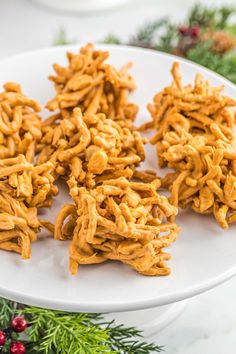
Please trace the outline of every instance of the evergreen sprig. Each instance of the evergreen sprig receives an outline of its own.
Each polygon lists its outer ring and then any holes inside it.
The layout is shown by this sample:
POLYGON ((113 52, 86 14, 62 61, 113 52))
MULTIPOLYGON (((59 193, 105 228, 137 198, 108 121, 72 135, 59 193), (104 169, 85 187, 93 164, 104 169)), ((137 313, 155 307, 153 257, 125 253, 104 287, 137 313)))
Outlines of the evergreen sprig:
POLYGON ((151 353, 158 353, 162 351, 163 347, 158 346, 153 343, 148 343, 140 341, 140 338, 142 338, 142 332, 133 327, 125 327, 123 324, 119 325, 115 325, 115 321, 113 321, 108 324, 107 328, 109 332, 108 332, 110 337, 111 347, 116 353, 142 354, 151 353))
POLYGON ((155 38, 158 34, 158 32, 162 29, 167 25, 168 25, 168 20, 165 18, 159 20, 148 23, 141 27, 137 32, 129 41, 130 45, 146 47, 155 46, 155 38))
POLYGON ((30 325, 31 325, 29 334, 32 341, 40 343, 38 351, 47 354, 51 351, 62 354, 83 354, 81 353, 91 354, 110 353, 109 344, 109 336, 107 331, 93 324, 91 317, 86 314, 72 314, 59 311, 55 311, 33 307, 29 307, 24 310, 24 316, 31 316, 30 325))
MULTIPOLYGON (((74 313, 44 309, 36 307, 17 304, 17 309, 15 309, 15 303, 5 299, 0 299, 1 315, 0 328, 7 328, 14 313, 24 316, 29 324, 27 331, 27 340, 23 339, 19 336, 15 339, 20 339, 25 345, 27 349, 27 353, 34 354, 38 353, 49 354, 144 354, 159 353, 163 348, 153 343, 146 343, 142 337, 142 332, 133 327, 126 327, 122 324, 118 325, 113 321, 106 321, 102 314, 74 313)), ((2 347, 2 353, 8 353, 10 346, 2 347)))
POLYGON ((212 70, 225 77, 232 82, 236 83, 236 56, 233 52, 226 55, 222 55, 215 53, 210 50, 211 44, 210 40, 207 42, 198 44, 197 46, 186 53, 187 59, 191 60, 212 70))
POLYGON ((1 298, 0 299, 0 321, 1 327, 6 328, 8 325, 14 312, 14 304, 12 301, 1 298))
MULTIPOLYGON (((231 51, 223 53, 218 53, 213 50, 213 43, 208 39, 212 35, 202 36, 191 38, 191 36, 184 36, 181 32, 181 27, 190 28, 197 26, 202 34, 212 33, 220 31, 235 38, 236 44, 236 8, 224 6, 217 8, 210 8, 197 4, 191 9, 184 22, 180 24, 174 23, 166 18, 146 24, 131 37, 127 44, 154 49, 165 52, 184 56, 188 59, 193 61, 215 71, 235 83, 236 83, 236 47, 231 51)), ((107 43, 121 44, 122 43, 118 37, 111 34, 103 41, 107 43)))
POLYGON ((190 11, 189 13, 187 22, 189 26, 199 25, 200 26, 204 28, 207 28, 220 29, 224 30, 228 24, 228 22, 230 18, 235 12, 235 8, 231 6, 225 6, 212 8, 210 7, 206 7, 199 4, 196 4, 190 11))

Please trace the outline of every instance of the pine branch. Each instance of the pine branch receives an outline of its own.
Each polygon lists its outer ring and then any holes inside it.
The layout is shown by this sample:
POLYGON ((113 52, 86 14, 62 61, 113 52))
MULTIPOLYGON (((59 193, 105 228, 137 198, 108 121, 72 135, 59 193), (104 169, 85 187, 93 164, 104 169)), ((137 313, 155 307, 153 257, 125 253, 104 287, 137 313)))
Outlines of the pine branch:
POLYGON ((29 335, 31 340, 32 349, 45 354, 57 353, 58 354, 99 354, 103 353, 116 354, 147 354, 160 352, 162 348, 155 344, 142 341, 142 333, 138 330, 132 327, 126 327, 123 325, 116 325, 114 321, 106 322, 101 314, 85 314, 69 313, 58 311, 46 310, 34 307, 28 307, 23 310, 24 315, 28 318, 31 326, 29 331, 29 335))
POLYGON ((1 328, 5 328, 8 326, 14 312, 14 304, 12 301, 2 298, 0 298, 0 324, 1 328))
POLYGON ((215 18, 216 18, 215 22, 216 28, 223 29, 226 27, 231 16, 232 18, 233 14, 235 17, 236 9, 235 7, 231 7, 223 6, 222 7, 218 9, 218 14, 217 12, 215 18))
POLYGON ((227 55, 222 55, 215 53, 210 50, 211 44, 210 40, 207 42, 198 44, 195 48, 191 50, 186 53, 186 57, 191 60, 208 68, 216 72, 225 77, 232 82, 236 83, 236 54, 232 53, 227 55))
POLYGON ((224 6, 220 7, 212 8, 207 7, 200 4, 196 4, 191 10, 188 16, 188 25, 191 27, 195 25, 197 25, 203 28, 207 28, 224 29, 227 25, 230 18, 231 17, 235 15, 236 8, 229 6, 224 6))
POLYGON ((133 327, 126 327, 123 325, 115 325, 115 321, 111 321, 113 322, 108 323, 107 328, 109 332, 111 344, 112 349, 119 353, 136 354, 140 354, 157 353, 162 352, 163 348, 153 343, 149 343, 143 342, 140 338, 142 338, 142 332, 133 327), (136 339, 134 338, 138 338, 138 340, 136 339))
POLYGON ((110 353, 109 336, 107 331, 95 325, 92 321, 97 319, 97 315, 93 316, 85 314, 72 314, 64 312, 47 310, 33 307, 25 308, 24 314, 32 319, 30 321, 31 326, 29 335, 33 342, 39 342, 39 352, 49 354, 51 350, 59 354, 79 354, 83 353, 90 354, 110 353))
MULTIPOLYGON (((44 309, 17 304, 17 309, 15 312, 15 305, 16 303, 0 298, 2 321, 8 328, 11 318, 15 314, 25 317, 29 325, 26 332, 27 336, 27 340, 16 333, 11 333, 15 340, 21 340, 26 347, 27 351, 32 354, 40 353, 49 354, 140 354, 145 354, 158 353, 164 349, 153 343, 148 343, 143 341, 142 332, 133 327, 126 327, 122 324, 118 326, 114 321, 105 321, 103 314, 73 313, 69 313, 62 311, 57 311, 44 309)), ((3 348, 2 353, 8 353, 10 341, 3 348)))
POLYGON ((177 27, 175 24, 167 23, 165 29, 164 33, 161 35, 156 45, 155 44, 155 49, 169 53, 171 53, 174 47, 176 46, 178 38, 178 34, 177 27))
POLYGON ((190 26, 191 27, 195 25, 198 25, 202 27, 212 27, 214 26, 215 18, 215 14, 216 10, 203 6, 199 4, 196 4, 190 11, 188 17, 188 22, 187 20, 188 26, 190 26))
POLYGON ((158 31, 168 24, 168 20, 165 18, 159 20, 151 22, 146 24, 138 30, 137 34, 132 37, 128 43, 128 44, 136 46, 149 47, 155 46, 154 45, 155 41, 157 34, 158 36, 158 31))

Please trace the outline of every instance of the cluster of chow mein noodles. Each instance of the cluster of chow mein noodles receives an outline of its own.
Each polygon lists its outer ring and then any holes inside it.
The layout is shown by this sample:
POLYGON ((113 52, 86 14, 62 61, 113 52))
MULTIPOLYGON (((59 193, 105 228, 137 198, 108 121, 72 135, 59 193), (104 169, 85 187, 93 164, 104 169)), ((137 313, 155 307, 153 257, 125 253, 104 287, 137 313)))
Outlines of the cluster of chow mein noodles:
POLYGON ((0 95, 0 159, 11 157, 15 157, 19 154, 24 154, 28 162, 33 162, 35 154, 35 149, 36 145, 42 136, 41 127, 41 119, 37 114, 40 110, 39 104, 34 100, 30 99, 23 94, 19 85, 14 83, 6 83, 4 86, 4 91, 0 95))
POLYGON ((175 241, 179 230, 175 223, 166 221, 177 214, 177 209, 168 202, 167 198, 159 195, 156 189, 160 187, 160 180, 157 179, 150 183, 133 182, 124 177, 119 177, 114 179, 108 179, 101 184, 90 190, 85 187, 80 187, 73 191, 73 198, 77 204, 73 205, 69 204, 63 207, 57 217, 55 225, 55 238, 63 240, 71 237, 71 233, 73 229, 73 236, 69 251, 70 255, 70 270, 72 274, 76 274, 79 264, 88 264, 99 263, 109 260, 116 260, 128 264, 137 271, 146 275, 168 275, 170 271, 164 263, 171 257, 162 250, 175 241), (65 219, 69 220, 64 223, 65 219))
POLYGON ((38 147, 38 163, 42 163, 52 159, 55 163, 55 172, 66 177, 70 177, 70 171, 73 171, 73 178, 81 185, 85 185, 90 188, 95 187, 96 184, 108 178, 124 176, 128 178, 132 177, 135 167, 145 158, 144 145, 146 140, 142 138, 139 132, 133 128, 132 130, 127 127, 120 126, 117 122, 107 117, 102 113, 83 115, 80 108, 74 108, 70 115, 65 118, 59 119, 54 116, 46 120, 42 124, 42 128, 43 136, 38 147))
POLYGON ((41 119, 38 115, 40 108, 37 102, 26 97, 21 91, 19 85, 12 83, 8 83, 4 85, 4 92, 0 93, 0 161, 0 248, 6 250, 18 252, 25 258, 30 258, 30 247, 31 241, 35 241, 37 237, 37 233, 41 227, 48 227, 49 224, 38 218, 37 212, 37 208, 50 206, 52 202, 52 197, 57 194, 58 190, 54 183, 55 179, 54 174, 54 164, 48 161, 38 166, 34 165, 34 161, 37 145, 42 136, 41 125, 41 119))
POLYGON ((169 187, 171 192, 170 201, 174 206, 184 208, 190 206, 195 212, 207 214, 212 213, 221 227, 227 229, 229 223, 236 221, 236 146, 233 140, 233 130, 236 116, 235 111, 236 101, 222 94, 223 87, 213 87, 199 75, 196 75, 194 85, 183 86, 178 63, 174 63, 172 70, 173 82, 171 86, 165 88, 154 97, 153 103, 148 105, 153 121, 143 125, 141 129, 156 128, 156 133, 151 140, 151 144, 156 144, 160 167, 168 166, 174 171, 166 175, 162 182, 162 187, 169 187))
POLYGON ((54 111, 58 109, 63 117, 67 116, 75 107, 80 107, 83 114, 88 114, 103 113, 111 119, 118 120, 121 125, 132 125, 132 122, 135 118, 138 111, 138 106, 128 101, 128 94, 135 89, 135 83, 133 77, 127 72, 132 65, 130 62, 118 71, 114 66, 110 65, 105 62, 109 55, 109 51, 97 51, 91 43, 81 49, 79 54, 67 53, 69 64, 66 68, 54 63, 54 68, 56 75, 48 78, 54 82, 56 91, 56 97, 47 103, 47 107, 50 111, 54 111))
POLYGON ((71 274, 76 274, 79 264, 92 264, 112 260, 123 262, 142 274, 149 275, 167 275, 170 271, 165 262, 171 257, 163 250, 175 241, 179 230, 174 220, 178 209, 157 192, 161 184, 160 180, 152 172, 135 170, 145 158, 144 144, 147 142, 133 124, 138 110, 137 105, 128 101, 128 94, 135 89, 135 82, 128 72, 130 64, 118 70, 106 62, 110 53, 96 50, 90 43, 77 54, 67 53, 69 65, 65 67, 54 64, 56 75, 49 78, 55 83, 56 96, 47 104, 47 108, 55 113, 43 121, 38 114, 40 108, 37 102, 24 96, 18 84, 8 83, 4 85, 4 92, 0 94, 0 240, 0 248, 21 253, 23 258, 29 258, 31 242, 36 240, 41 227, 53 233, 56 240, 71 240, 69 250, 70 268, 71 274), (55 184, 58 179, 64 180, 68 185, 72 203, 64 205, 59 212, 54 224, 39 217, 41 208, 51 207, 59 188, 55 184))

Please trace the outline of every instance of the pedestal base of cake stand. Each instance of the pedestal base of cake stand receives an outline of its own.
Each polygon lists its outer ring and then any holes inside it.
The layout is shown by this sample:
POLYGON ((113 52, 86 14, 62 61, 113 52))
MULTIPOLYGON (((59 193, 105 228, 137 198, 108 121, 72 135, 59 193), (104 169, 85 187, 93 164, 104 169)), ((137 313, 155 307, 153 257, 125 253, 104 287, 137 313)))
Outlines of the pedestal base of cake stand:
POLYGON ((146 337, 149 337, 160 331, 173 322, 183 311, 186 305, 187 300, 168 305, 158 307, 144 310, 132 311, 128 312, 110 313, 105 316, 108 320, 115 319, 117 324, 121 323, 129 327, 133 326, 143 331, 143 335, 146 337))

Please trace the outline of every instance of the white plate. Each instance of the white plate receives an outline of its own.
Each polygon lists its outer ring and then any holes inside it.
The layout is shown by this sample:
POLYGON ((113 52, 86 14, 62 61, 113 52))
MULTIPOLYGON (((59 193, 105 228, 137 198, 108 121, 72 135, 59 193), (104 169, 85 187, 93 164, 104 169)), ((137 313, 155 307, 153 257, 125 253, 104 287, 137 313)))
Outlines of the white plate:
MULTIPOLYGON (((207 290, 232 277, 236 272, 236 225, 232 225, 228 231, 222 231, 211 216, 202 216, 189 212, 184 212, 176 220, 183 229, 178 240, 169 250, 173 257, 169 264, 172 269, 172 274, 167 277, 146 277, 138 274, 127 266, 113 262, 91 266, 80 266, 78 276, 72 277, 68 271, 68 243, 45 239, 35 243, 32 247, 32 259, 25 261, 21 260, 18 255, 5 252, 0 252, 0 295, 21 302, 51 308, 78 311, 102 312, 136 310, 162 305, 177 301, 190 297, 207 290)), ((66 63, 65 56, 66 49, 77 52, 79 45, 66 47, 56 47, 20 55, 0 62, 0 85, 6 81, 16 81, 22 84, 23 89, 26 94, 44 104, 54 95, 52 84, 47 80, 47 76, 52 73, 52 63, 56 62, 62 64, 66 63)), ((139 122, 147 120, 149 116, 145 108, 147 103, 151 101, 154 94, 159 90, 170 83, 171 79, 169 72, 175 57, 147 50, 118 46, 99 46, 110 51, 110 62, 118 67, 131 60, 134 64, 132 71, 137 83, 138 88, 131 98, 141 106, 139 122)), ((234 85, 215 74, 199 66, 178 58, 181 63, 181 69, 185 83, 192 82, 195 74, 200 71, 214 85, 224 84, 228 95, 236 98, 236 89, 234 85)), ((146 167, 157 168, 156 159, 154 148, 149 146, 147 152, 146 167)), ((57 198, 56 209, 65 201, 66 194, 61 187, 61 192, 57 198)), ((50 220, 54 219, 55 210, 47 213, 50 220)))

